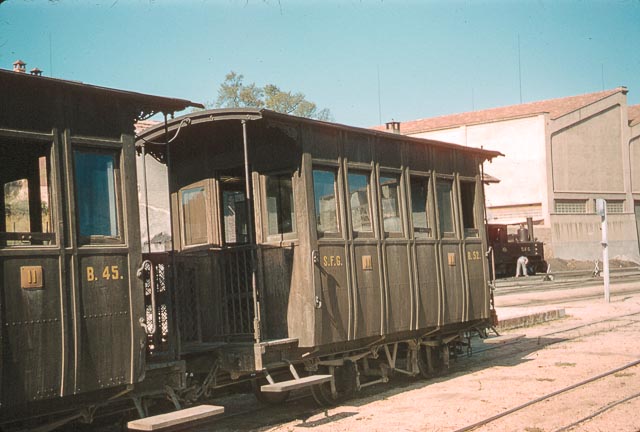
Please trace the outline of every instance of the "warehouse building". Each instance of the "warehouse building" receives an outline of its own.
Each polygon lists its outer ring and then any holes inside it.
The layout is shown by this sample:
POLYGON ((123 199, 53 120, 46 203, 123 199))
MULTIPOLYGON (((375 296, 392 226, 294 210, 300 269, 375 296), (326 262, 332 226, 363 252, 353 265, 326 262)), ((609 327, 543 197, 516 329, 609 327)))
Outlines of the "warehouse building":
POLYGON ((627 88, 620 87, 607 91, 491 109, 404 122, 396 126, 401 134, 445 141, 475 147, 483 147, 502 152, 505 156, 485 165, 485 172, 501 181, 486 186, 488 223, 516 224, 525 222, 527 217, 533 218, 536 224, 535 236, 546 243, 546 256, 565 259, 594 260, 601 256, 601 219, 595 212, 595 200, 600 197, 607 200, 610 258, 640 262, 639 240, 640 234, 640 105, 627 106, 627 88))

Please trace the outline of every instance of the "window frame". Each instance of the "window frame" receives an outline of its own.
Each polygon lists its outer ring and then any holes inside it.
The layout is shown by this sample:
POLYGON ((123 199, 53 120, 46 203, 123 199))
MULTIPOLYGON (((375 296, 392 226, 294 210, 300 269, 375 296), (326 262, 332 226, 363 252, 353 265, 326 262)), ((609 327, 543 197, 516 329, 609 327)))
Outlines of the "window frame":
POLYGON ((625 205, 625 200, 623 199, 612 199, 610 200, 605 200, 606 202, 606 208, 607 214, 624 214, 625 212, 624 203, 625 205), (613 207, 619 205, 619 212, 618 209, 613 207))
POLYGON ((433 208, 432 203, 434 199, 433 182, 434 177, 427 173, 420 173, 409 171, 408 182, 408 193, 409 197, 408 202, 409 213, 410 215, 409 220, 411 235, 414 240, 430 240, 434 239, 435 233, 435 218, 433 214, 433 208), (426 227, 424 232, 417 232, 414 220, 412 179, 419 179, 423 182, 426 181, 425 211, 426 227))
POLYGON ((349 233, 353 239, 364 238, 376 238, 377 226, 376 217, 379 213, 376 209, 374 201, 374 189, 372 184, 376 183, 374 178, 374 172, 373 168, 369 166, 365 167, 359 166, 347 166, 345 173, 345 199, 349 233), (367 178, 367 185, 368 207, 371 229, 367 231, 354 231, 353 216, 351 205, 351 194, 349 176, 352 174, 361 175, 367 178))
POLYGON ((589 214, 588 203, 588 199, 571 199, 556 198, 554 201, 554 205, 553 209, 555 214, 589 214), (558 211, 558 204, 565 204, 569 205, 576 204, 582 204, 584 207, 584 211, 558 211))
POLYGON ((313 163, 311 169, 311 194, 313 197, 313 206, 314 212, 313 217, 315 221, 315 230, 317 239, 340 239, 344 238, 342 219, 342 199, 340 191, 343 185, 341 179, 342 171, 339 165, 319 163, 313 163), (334 175, 334 191, 336 226, 337 232, 331 232, 320 231, 318 228, 319 219, 318 218, 318 209, 316 209, 316 201, 314 173, 316 171, 332 172, 334 175))
POLYGON ((457 197, 456 188, 455 176, 451 175, 446 175, 438 174, 435 176, 434 193, 435 211, 438 239, 453 239, 457 238, 458 232, 457 233, 456 201, 457 197), (451 223, 453 231, 443 231, 440 218, 441 213, 440 212, 441 204, 439 199, 438 186, 443 181, 448 182, 451 186, 450 197, 451 219, 451 223))
POLYGON ((479 238, 480 234, 479 227, 479 222, 477 216, 478 194, 477 182, 475 178, 461 176, 458 180, 459 185, 458 186, 460 202, 460 220, 462 233, 465 238, 479 238), (467 228, 465 225, 465 207, 463 199, 463 190, 464 192, 463 184, 473 185, 473 199, 472 208, 473 228, 467 228))
MULTIPOLYGON (((0 133, 0 140, 8 146, 14 146, 18 144, 22 146, 40 146, 44 150, 38 159, 44 157, 46 161, 47 178, 48 212, 50 231, 45 233, 43 226, 40 232, 21 232, 7 231, 5 226, 5 231, 0 232, 0 249, 35 248, 60 248, 61 232, 57 231, 59 216, 59 185, 57 179, 57 152, 58 144, 55 138, 47 135, 40 137, 24 136, 20 133, 14 134, 6 134, 0 133), (24 235, 29 235, 29 240, 35 239, 42 244, 8 244, 9 241, 23 240, 24 235)), ((2 206, 6 205, 4 198, 4 185, 16 181, 29 179, 16 179, 2 184, 2 206)), ((2 218, 6 218, 5 209, 2 209, 2 218)), ((1 225, 7 224, 5 219, 1 225)))
POLYGON ((405 197, 404 186, 404 174, 402 170, 380 167, 377 180, 377 189, 378 197, 377 201, 379 209, 380 230, 384 238, 407 238, 407 230, 405 222, 406 220, 404 208, 405 197), (397 210, 400 227, 400 231, 386 231, 385 226, 384 211, 382 189, 383 186, 381 181, 383 177, 390 178, 395 178, 397 181, 397 210))
POLYGON ((295 180, 294 182, 295 172, 279 170, 261 175, 261 195, 263 204, 261 214, 262 212, 262 220, 263 238, 265 242, 273 242, 290 241, 298 239, 298 227, 296 203, 295 180), (291 192, 292 214, 293 218, 292 223, 292 231, 287 233, 281 233, 271 234, 269 231, 269 219, 268 198, 267 194, 268 186, 268 182, 270 178, 281 178, 283 177, 288 178, 291 182, 291 192))
POLYGON ((70 156, 73 166, 74 200, 75 210, 75 225, 77 232, 77 241, 79 246, 112 245, 121 245, 126 243, 126 228, 124 222, 124 213, 123 186, 121 174, 123 169, 123 162, 122 147, 98 147, 86 144, 73 143, 70 156), (81 235, 79 209, 77 170, 76 158, 75 157, 76 151, 80 151, 88 153, 111 155, 114 157, 113 176, 116 212, 117 236, 87 235, 81 235))
POLYGON ((182 249, 188 249, 201 247, 207 245, 213 244, 213 229, 212 216, 213 208, 211 204, 212 190, 210 178, 192 183, 183 187, 178 190, 177 198, 179 235, 180 241, 180 245, 182 249), (204 188, 205 206, 206 242, 202 243, 186 244, 185 217, 182 202, 184 192, 197 188, 204 188))

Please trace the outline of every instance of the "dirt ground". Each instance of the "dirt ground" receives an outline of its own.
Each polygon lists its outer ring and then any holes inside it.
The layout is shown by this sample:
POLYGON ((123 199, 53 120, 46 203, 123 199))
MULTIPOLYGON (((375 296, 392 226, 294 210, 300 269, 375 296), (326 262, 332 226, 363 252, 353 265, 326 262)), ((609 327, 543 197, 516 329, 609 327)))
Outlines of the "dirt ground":
MULTIPOLYGON (((270 409, 223 419, 196 430, 227 431, 253 430, 264 431, 455 431, 502 412, 586 379, 640 359, 640 293, 616 293, 615 285, 612 289, 612 302, 607 304, 601 299, 584 301, 568 300, 552 307, 564 307, 567 315, 563 319, 512 332, 526 335, 520 341, 458 360, 454 363, 448 376, 428 381, 402 377, 391 384, 375 386, 344 405, 325 411, 315 408, 309 397, 288 402, 285 408, 270 409), (586 325, 606 319, 611 319, 598 324, 586 325)), ((557 431, 615 402, 634 395, 640 391, 640 366, 635 366, 514 413, 474 430, 483 431, 514 431, 537 432, 557 431)), ((578 431, 640 431, 640 397, 635 397, 567 430, 578 431)))

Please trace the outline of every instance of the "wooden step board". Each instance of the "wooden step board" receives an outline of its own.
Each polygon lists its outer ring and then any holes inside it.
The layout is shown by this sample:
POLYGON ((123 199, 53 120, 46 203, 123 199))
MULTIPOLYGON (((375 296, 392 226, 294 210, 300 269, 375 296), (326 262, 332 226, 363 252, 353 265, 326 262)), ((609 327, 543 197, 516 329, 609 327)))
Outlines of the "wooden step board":
POLYGON ((290 380, 276 383, 272 384, 262 385, 260 390, 263 392, 275 392, 275 393, 288 391, 306 387, 319 384, 330 381, 333 375, 311 375, 303 378, 290 380))
POLYGON ((130 430, 149 431, 154 431, 159 430, 173 426, 182 425, 224 413, 224 407, 211 405, 200 405, 168 413, 153 416, 128 422, 127 426, 130 430))
POLYGON ((503 335, 496 337, 492 337, 482 340, 486 344, 503 344, 515 341, 523 338, 526 336, 523 334, 510 334, 508 335, 503 335))

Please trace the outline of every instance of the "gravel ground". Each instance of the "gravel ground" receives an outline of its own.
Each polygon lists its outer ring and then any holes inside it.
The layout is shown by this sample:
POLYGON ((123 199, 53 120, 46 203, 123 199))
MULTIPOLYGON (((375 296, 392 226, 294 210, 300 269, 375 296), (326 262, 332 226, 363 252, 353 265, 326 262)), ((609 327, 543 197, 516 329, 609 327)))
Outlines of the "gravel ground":
MULTIPOLYGON (((361 396, 341 406, 324 411, 315 408, 309 398, 289 402, 284 408, 268 409, 217 421, 191 430, 240 431, 250 430, 269 431, 454 431, 586 379, 640 359, 640 295, 629 291, 616 296, 616 288, 612 286, 613 300, 608 305, 600 299, 583 301, 555 299, 553 308, 564 307, 567 315, 563 319, 512 332, 526 335, 517 342, 476 354, 455 363, 447 376, 429 381, 401 377, 392 384, 367 389, 361 396), (587 325, 608 319, 600 324, 587 325)), ((475 429, 481 431, 514 431, 539 432, 556 431, 596 412, 606 406, 638 393, 640 389, 640 366, 636 366, 532 406, 475 429)), ((607 410, 601 414, 570 429, 574 431, 640 431, 640 396, 607 410)), ((246 409, 246 398, 239 397, 237 403, 246 409)))

